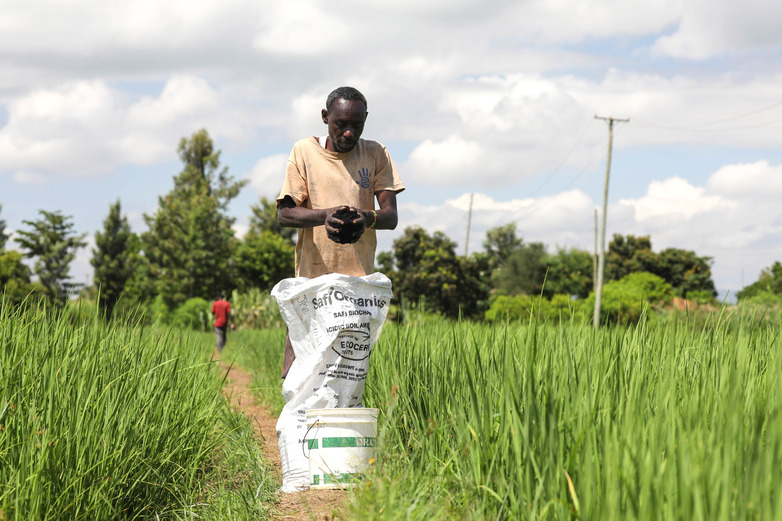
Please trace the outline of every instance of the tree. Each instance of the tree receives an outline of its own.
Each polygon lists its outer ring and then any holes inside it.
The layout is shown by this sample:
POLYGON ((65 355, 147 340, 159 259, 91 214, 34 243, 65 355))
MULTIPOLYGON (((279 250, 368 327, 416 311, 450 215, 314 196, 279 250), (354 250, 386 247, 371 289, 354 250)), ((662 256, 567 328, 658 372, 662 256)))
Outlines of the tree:
MULTIPOLYGON (((619 323, 633 323, 638 321, 643 311, 645 306, 658 306, 671 303, 673 295, 673 290, 670 284, 658 276, 647 272, 634 272, 617 281, 610 281, 605 285, 603 296, 604 300, 601 306, 601 320, 619 323)), ((587 305, 593 309, 595 304, 594 292, 587 300, 587 305)))
POLYGON ((392 281, 397 297, 416 304, 422 298, 428 310, 453 318, 460 316, 473 316, 483 312, 488 294, 488 287, 482 280, 488 266, 485 256, 459 257, 456 253, 456 244, 441 232, 436 232, 431 236, 420 227, 408 227, 402 236, 393 242, 393 264, 387 256, 381 256, 381 263, 392 281))
POLYGON ((130 233, 128 249, 130 258, 129 263, 132 267, 131 273, 125 284, 124 291, 124 300, 131 303, 149 303, 153 301, 157 295, 156 278, 155 270, 141 249, 141 237, 135 234, 130 233))
MULTIPOLYGON (((5 233, 6 223, 4 219, 0 219, 0 252, 4 250, 6 243, 10 236, 5 233)), ((2 206, 0 203, 0 211, 2 210, 2 206)))
POLYGON ((782 295, 782 263, 775 261, 772 266, 762 270, 757 281, 741 290, 737 294, 738 299, 745 299, 757 296, 763 293, 770 293, 776 295, 782 295))
POLYGON ((672 285, 677 295, 686 298, 690 292, 709 292, 716 297, 717 293, 711 275, 710 267, 712 262, 711 257, 700 257, 691 251, 673 248, 669 248, 659 253, 657 265, 647 271, 656 274, 672 285))
POLYGON ((12 251, 0 251, 0 301, 4 299, 14 305, 21 303, 29 295, 36 290, 36 286, 30 281, 31 273, 29 267, 23 263, 23 255, 19 252, 11 250, 12 251))
POLYGON ((522 238, 516 236, 516 223, 509 223, 509 224, 491 229, 486 232, 486 237, 483 243, 484 248, 488 256, 492 269, 501 265, 504 261, 508 259, 513 252, 520 248, 523 242, 522 238))
POLYGON ((184 170, 174 178, 174 189, 165 196, 159 197, 158 210, 154 216, 144 215, 149 231, 142 236, 143 253, 150 265, 150 274, 155 277, 157 290, 167 305, 173 308, 190 298, 197 297, 211 299, 217 292, 230 290, 233 286, 231 260, 236 241, 231 227, 235 219, 227 216, 226 209, 229 202, 236 197, 246 182, 233 180, 227 173, 227 167, 220 170, 219 151, 214 150, 213 143, 206 130, 201 129, 188 139, 182 138, 177 151, 184 164, 184 170))
POLYGON ((20 237, 15 240, 26 250, 25 256, 29 258, 36 257, 33 271, 37 275, 47 297, 54 305, 64 305, 67 297, 68 290, 73 287, 69 282, 69 270, 70 264, 75 257, 75 252, 86 244, 83 240, 87 234, 75 235, 69 216, 63 216, 59 211, 53 212, 38 210, 43 217, 36 221, 22 221, 33 229, 28 231, 22 230, 18 232, 20 237))
POLYGON ((251 288, 256 288, 266 291, 271 290, 276 283, 285 278, 294 277, 294 246, 290 241, 271 231, 265 231, 258 235, 249 235, 238 246, 235 254, 238 290, 245 292, 251 288))
POLYGON ((132 234, 127 219, 121 216, 121 205, 119 199, 109 208, 109 214, 103 222, 104 232, 96 232, 95 237, 96 249, 92 250, 93 257, 90 262, 94 269, 94 282, 99 291, 101 305, 105 308, 107 316, 112 316, 116 304, 124 290, 126 283, 132 274, 134 268, 131 262, 131 252, 132 234))
POLYGON ((612 240, 609 244, 606 256, 605 276, 607 281, 621 279, 632 272, 647 271, 652 272, 651 268, 657 263, 656 255, 652 251, 650 236, 640 236, 628 235, 626 238, 619 234, 614 234, 612 240))
POLYGON ((710 267, 713 260, 709 257, 700 257, 691 251, 673 248, 669 248, 657 254, 651 251, 651 242, 649 236, 636 237, 630 234, 626 238, 616 233, 609 247, 607 257, 606 272, 608 280, 619 280, 631 273, 642 272, 649 272, 662 278, 671 285, 678 296, 685 297, 691 292, 707 292, 713 296, 717 294, 711 275, 710 267))
POLYGON ((250 207, 252 214, 250 218, 249 229, 245 238, 260 236, 263 232, 267 231, 281 236, 292 243, 297 232, 296 228, 284 228, 279 224, 277 216, 278 211, 276 201, 270 201, 265 197, 261 197, 259 203, 250 207))
POLYGON ((543 243, 525 243, 518 247, 492 274, 492 285, 502 294, 510 295, 521 294, 539 294, 542 290, 546 272, 546 266, 543 262, 547 255, 543 243))
POLYGON ((593 289, 593 261, 592 254, 587 251, 575 249, 559 249, 556 254, 546 256, 542 261, 547 269, 546 282, 542 293, 549 298, 556 294, 575 295, 581 298, 586 298, 593 289))

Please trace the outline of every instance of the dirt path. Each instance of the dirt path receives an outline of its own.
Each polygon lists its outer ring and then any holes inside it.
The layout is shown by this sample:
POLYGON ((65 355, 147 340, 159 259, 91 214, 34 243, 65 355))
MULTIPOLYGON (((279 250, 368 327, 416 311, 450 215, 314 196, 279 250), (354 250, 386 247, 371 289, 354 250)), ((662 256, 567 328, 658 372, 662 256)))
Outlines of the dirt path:
MULTIPOLYGON (((250 391, 252 377, 248 374, 235 366, 230 368, 223 391, 235 410, 241 411, 251 419, 258 438, 261 442, 264 455, 272 463, 278 474, 281 474, 281 465, 276 435, 276 417, 272 415, 268 407, 258 404, 250 391)), ((311 490, 298 493, 280 494, 277 514, 272 518, 276 521, 331 521, 342 518, 339 514, 345 503, 345 492, 340 490, 311 490)), ((228 366, 224 365, 224 370, 229 370, 228 366)))

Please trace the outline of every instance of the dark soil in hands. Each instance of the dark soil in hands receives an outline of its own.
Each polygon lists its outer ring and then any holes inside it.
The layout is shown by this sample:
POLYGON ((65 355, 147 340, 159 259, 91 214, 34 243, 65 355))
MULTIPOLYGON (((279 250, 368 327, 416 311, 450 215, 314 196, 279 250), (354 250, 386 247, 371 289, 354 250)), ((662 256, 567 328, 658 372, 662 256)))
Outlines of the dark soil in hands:
POLYGON ((356 232, 361 230, 361 224, 354 224, 353 221, 362 217, 359 213, 348 208, 341 208, 334 213, 334 215, 337 219, 341 220, 344 224, 338 227, 339 232, 336 234, 329 234, 329 238, 341 244, 344 244, 356 242, 360 236, 355 236, 356 232))

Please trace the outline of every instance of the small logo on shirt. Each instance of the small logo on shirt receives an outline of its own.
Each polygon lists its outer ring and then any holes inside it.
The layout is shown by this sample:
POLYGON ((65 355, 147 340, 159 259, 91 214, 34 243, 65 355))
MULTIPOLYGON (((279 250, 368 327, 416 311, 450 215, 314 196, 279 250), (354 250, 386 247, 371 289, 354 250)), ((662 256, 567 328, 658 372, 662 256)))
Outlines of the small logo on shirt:
POLYGON ((370 176, 371 176, 370 172, 367 168, 363 168, 358 171, 360 181, 355 182, 362 188, 370 188, 370 176))

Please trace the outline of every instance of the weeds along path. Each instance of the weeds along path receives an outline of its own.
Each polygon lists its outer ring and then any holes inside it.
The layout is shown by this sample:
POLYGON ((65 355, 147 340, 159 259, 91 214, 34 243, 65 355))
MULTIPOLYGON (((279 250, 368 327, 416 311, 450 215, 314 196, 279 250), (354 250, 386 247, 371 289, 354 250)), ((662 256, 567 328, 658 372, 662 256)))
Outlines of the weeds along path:
MULTIPOLYGON (((281 475, 281 462, 276 437, 276 417, 272 415, 269 408, 259 404, 251 393, 252 376, 235 366, 222 365, 228 375, 223 391, 234 410, 240 411, 250 418, 254 427, 256 434, 261 442, 264 455, 273 465, 278 474, 281 475)), ((330 521, 342 518, 339 513, 343 508, 346 501, 345 492, 340 490, 311 490, 305 492, 289 494, 280 494, 280 502, 277 509, 277 514, 272 518, 276 521, 330 521)))

